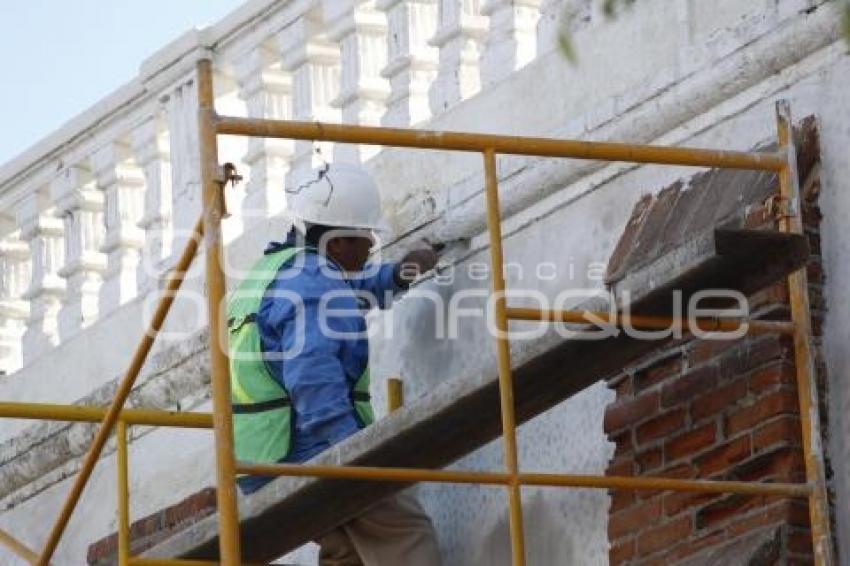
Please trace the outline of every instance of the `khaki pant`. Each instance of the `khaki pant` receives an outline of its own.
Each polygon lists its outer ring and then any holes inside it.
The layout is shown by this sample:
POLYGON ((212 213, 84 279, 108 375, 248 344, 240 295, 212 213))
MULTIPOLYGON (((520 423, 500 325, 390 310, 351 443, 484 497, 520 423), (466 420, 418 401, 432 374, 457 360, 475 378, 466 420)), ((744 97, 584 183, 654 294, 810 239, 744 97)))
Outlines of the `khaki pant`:
POLYGON ((440 558, 432 523, 413 494, 404 492, 385 499, 356 518, 321 537, 316 542, 320 545, 319 566, 439 566, 440 558))

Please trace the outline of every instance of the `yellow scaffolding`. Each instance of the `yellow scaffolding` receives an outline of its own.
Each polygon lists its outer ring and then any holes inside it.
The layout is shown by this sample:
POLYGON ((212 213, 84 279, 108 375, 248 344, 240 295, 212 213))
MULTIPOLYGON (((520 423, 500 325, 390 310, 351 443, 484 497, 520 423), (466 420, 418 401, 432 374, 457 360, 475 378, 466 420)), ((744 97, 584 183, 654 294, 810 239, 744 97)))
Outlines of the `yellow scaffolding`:
MULTIPOLYGON (((403 482, 437 482, 497 485, 507 488, 513 566, 525 565, 521 486, 543 486, 752 494, 804 497, 808 499, 815 564, 822 566, 834 565, 812 353, 810 317, 805 266, 789 275, 791 322, 780 322, 714 318, 697 320, 693 326, 683 319, 654 316, 623 316, 587 311, 549 311, 510 307, 506 304, 496 156, 504 154, 775 171, 780 177, 780 198, 800 203, 800 195, 789 105, 784 101, 777 104, 778 151, 772 152, 743 152, 433 131, 240 118, 217 115, 214 108, 211 60, 200 60, 197 66, 199 147, 204 211, 166 286, 155 313, 108 408, 22 403, 0 403, 0 417, 95 422, 101 423, 80 470, 43 547, 38 554, 1 529, 0 541, 30 564, 48 565, 113 428, 117 426, 117 457, 119 565, 206 565, 209 561, 132 557, 130 550, 127 434, 129 425, 213 428, 215 434, 220 563, 229 566, 241 565, 235 480, 237 473, 403 482), (475 152, 482 154, 485 177, 485 191, 497 336, 496 341, 505 466, 503 472, 488 472, 352 466, 330 466, 236 462, 233 449, 232 418, 223 302, 225 294, 220 223, 224 212, 223 188, 228 176, 217 162, 217 138, 220 134, 475 152), (745 326, 748 333, 775 333, 793 335, 806 475, 806 482, 798 484, 675 479, 659 477, 627 477, 521 472, 518 464, 510 350, 507 335, 509 320, 587 322, 594 318, 613 324, 629 324, 642 328, 675 327, 693 330, 731 330, 745 326), (131 390, 203 237, 205 242, 213 414, 189 413, 123 408, 131 390)), ((802 234, 801 206, 796 206, 792 215, 780 220, 781 231, 802 234)), ((391 382, 392 408, 401 403, 400 384, 391 382)))

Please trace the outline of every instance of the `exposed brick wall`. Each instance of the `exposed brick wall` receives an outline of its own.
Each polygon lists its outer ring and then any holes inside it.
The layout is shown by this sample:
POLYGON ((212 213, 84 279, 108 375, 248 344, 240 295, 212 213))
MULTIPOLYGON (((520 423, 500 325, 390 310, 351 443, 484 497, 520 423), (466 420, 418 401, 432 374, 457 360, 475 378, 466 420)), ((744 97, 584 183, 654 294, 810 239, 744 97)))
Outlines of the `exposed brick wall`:
MULTIPOLYGON (((214 488, 206 488, 175 504, 147 516, 132 523, 130 528, 131 554, 136 556, 192 524, 216 512, 216 493, 214 488)), ((117 564, 117 554, 118 546, 117 533, 114 533, 88 546, 87 563, 92 566, 104 566, 117 564)))
MULTIPOLYGON (((668 343, 608 382, 616 391, 616 401, 606 409, 604 428, 617 448, 606 474, 751 481, 796 482, 805 480, 792 339, 775 335, 762 335, 727 341, 686 339, 668 343)), ((608 529, 611 564, 701 564, 705 563, 764 564, 803 564, 812 561, 806 500, 775 497, 612 490, 608 529)), ((812 253, 808 267, 813 325, 817 347, 825 308, 822 291, 824 276, 820 257, 818 191, 817 134, 812 120, 802 128, 801 181, 804 191, 804 219, 812 253)), ((788 289, 784 281, 750 296, 750 311, 760 318, 788 317, 788 289)), ((763 208, 755 207, 747 216, 750 227, 773 228, 773 222, 763 208)), ((826 400, 824 364, 818 361, 822 405, 826 400)))

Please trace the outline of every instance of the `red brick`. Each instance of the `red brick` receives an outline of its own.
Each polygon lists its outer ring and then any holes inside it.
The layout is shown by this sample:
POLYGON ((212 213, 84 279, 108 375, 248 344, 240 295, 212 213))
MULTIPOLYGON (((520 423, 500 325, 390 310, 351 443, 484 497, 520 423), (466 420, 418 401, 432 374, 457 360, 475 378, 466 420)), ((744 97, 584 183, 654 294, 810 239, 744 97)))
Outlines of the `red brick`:
POLYGON ((809 508, 807 502, 803 500, 790 500, 789 519, 789 523, 792 525, 802 527, 809 528, 810 524, 809 508))
POLYGON ((762 481, 769 479, 788 482, 802 480, 804 476, 804 466, 801 453, 796 449, 788 447, 780 447, 771 451, 760 454, 736 465, 730 473, 731 476, 742 481, 762 481))
POLYGON ((725 427, 725 434, 731 437, 743 431, 749 431, 757 425, 777 415, 784 414, 795 414, 798 410, 796 393, 789 389, 781 389, 763 396, 750 406, 739 409, 726 418, 725 427))
POLYGON ((611 505, 608 513, 611 514, 628 508, 635 503, 636 499, 634 490, 613 490, 611 493, 611 505))
MULTIPOLYGON (((138 554, 144 552, 171 534, 183 528, 189 523, 194 522, 215 512, 216 508, 216 493, 214 488, 206 488, 173 505, 155 512, 132 523, 130 530, 132 554, 138 554)), ((113 534, 90 545, 88 554, 96 559, 89 559, 89 563, 114 563, 117 550, 117 535, 113 534)))
POLYGON ((623 401, 618 401, 606 408, 604 420, 604 431, 609 434, 631 425, 633 425, 647 417, 656 413, 659 405, 659 392, 649 392, 634 398, 623 401))
POLYGON ((637 550, 640 556, 647 556, 665 548, 669 547, 690 535, 692 531, 692 519, 688 516, 683 516, 652 528, 640 534, 637 543, 637 550))
POLYGON ((671 407, 688 401, 714 387, 717 381, 718 371, 717 367, 713 365, 705 365, 690 371, 666 385, 662 388, 661 397, 661 407, 671 407))
POLYGON ((729 539, 724 530, 718 530, 693 540, 678 545, 672 550, 664 554, 663 558, 665 564, 669 564, 696 553, 706 548, 720 544, 729 539))
POLYGON ((765 423, 754 430, 753 435, 753 452, 759 452, 780 445, 801 446, 801 439, 802 433, 800 419, 795 415, 782 415, 765 423))
POLYGON ((719 361, 721 378, 734 378, 750 371, 773 360, 789 359, 791 344, 787 337, 774 335, 765 335, 754 339, 750 338, 742 346, 722 355, 719 361))
POLYGON ((609 438, 615 445, 615 457, 630 455, 634 450, 634 446, 632 440, 632 429, 625 429, 609 438))
POLYGON ((657 521, 661 517, 662 511, 662 502, 660 498, 655 498, 631 507, 627 509, 613 514, 609 516, 608 527, 608 535, 610 540, 614 541, 618 539, 641 531, 657 521))
POLYGON ((695 514, 696 528, 700 530, 711 527, 715 527, 731 519, 742 515, 748 511, 765 504, 765 496, 747 496, 738 494, 734 494, 725 497, 718 501, 704 507, 695 514))
POLYGON ((625 457, 625 458, 614 459, 608 466, 606 471, 606 475, 611 476, 634 476, 634 472, 635 464, 632 458, 625 457))
POLYGON ((767 362, 777 358, 790 359, 793 351, 793 339, 789 336, 783 335, 769 334, 750 341, 747 353, 747 359, 751 368, 757 367, 767 362))
POLYGON ((638 426, 636 430, 636 438, 638 445, 662 438, 680 429, 685 425, 686 412, 683 408, 663 413, 638 426))
POLYGON ((634 557, 636 549, 636 545, 634 539, 629 540, 612 545, 609 551, 609 564, 613 565, 622 564, 628 561, 634 557))
POLYGON ((795 384, 795 367, 789 363, 777 363, 756 371, 749 378, 749 390, 757 394, 782 384, 795 384))
POLYGON ((664 452, 665 462, 672 462, 680 458, 697 453, 703 449, 713 445, 716 439, 717 432, 715 423, 712 422, 707 424, 666 441, 664 445, 664 452))
POLYGON ((643 391, 659 383, 672 376, 677 375, 683 370, 683 364, 681 354, 677 352, 674 356, 659 361, 645 368, 643 368, 635 373, 635 386, 638 391, 643 391))
POLYGON ((661 448, 654 448, 638 453, 635 457, 639 474, 644 474, 661 466, 663 462, 663 457, 661 448))
POLYGON ((791 501, 787 500, 771 504, 761 509, 756 510, 740 518, 736 518, 732 523, 727 526, 727 530, 730 539, 747 532, 762 528, 768 525, 776 525, 784 523, 788 521, 792 513, 791 506, 791 501))
POLYGON ((769 211, 768 207, 764 206, 754 206, 748 210, 744 222, 746 228, 755 229, 773 225, 774 221, 774 216, 769 211))
POLYGON ((707 417, 715 415, 733 407, 740 402, 745 399, 747 392, 747 381, 742 378, 723 385, 704 395, 692 401, 691 406, 691 415, 693 420, 698 421, 707 417))
POLYGON ((615 387, 617 398, 618 399, 629 397, 634 394, 634 389, 632 377, 627 375, 619 381, 615 387))
POLYGON ((664 495, 664 511, 665 515, 670 516, 676 515, 685 510, 703 505, 720 497, 718 494, 687 492, 669 492, 664 495))
POLYGON ((807 265, 807 269, 806 269, 809 282, 818 283, 823 282, 823 269, 821 261, 818 259, 811 259, 807 265))
POLYGON ((691 342, 687 351, 687 358, 689 367, 696 367, 716 358, 721 354, 725 353, 744 344, 746 337, 732 341, 720 340, 695 340, 691 342))
POLYGON ((750 439, 747 435, 730 441, 698 458, 696 462, 700 472, 700 477, 708 477, 726 469, 750 455, 750 439))
POLYGON ((697 477, 697 468, 689 463, 682 463, 663 470, 657 474, 662 477, 681 479, 691 479, 697 477))
POLYGON ((788 288, 785 281, 781 281, 760 290, 748 297, 750 313, 768 305, 788 303, 788 288))
POLYGON ((807 529, 795 529, 788 533, 788 549, 793 552, 807 554, 813 554, 813 548, 811 536, 811 532, 807 529))

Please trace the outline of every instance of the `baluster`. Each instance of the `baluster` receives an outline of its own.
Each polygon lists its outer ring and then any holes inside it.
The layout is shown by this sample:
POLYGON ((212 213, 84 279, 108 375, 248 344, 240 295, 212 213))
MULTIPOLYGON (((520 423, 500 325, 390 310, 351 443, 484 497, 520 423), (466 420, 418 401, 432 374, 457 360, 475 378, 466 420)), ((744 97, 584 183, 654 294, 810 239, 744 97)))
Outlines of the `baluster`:
POLYGON ((197 119, 198 106, 196 85, 193 80, 183 82, 171 89, 160 98, 168 125, 168 137, 171 172, 171 221, 173 232, 172 251, 182 249, 201 213, 197 119))
POLYGON ((502 80, 532 60, 537 55, 537 24, 540 17, 541 0, 487 0, 480 11, 489 17, 489 32, 486 38, 481 64, 482 83, 486 86, 502 80))
MULTIPOLYGON (((246 196, 243 202, 243 217, 247 223, 253 218, 266 218, 281 211, 285 203, 284 181, 294 152, 294 143, 290 140, 251 137, 248 143, 248 150, 242 159, 248 168, 248 181, 246 185, 246 196)), ((236 62, 235 69, 241 98, 246 102, 249 117, 271 119, 292 119, 292 80, 288 73, 283 71, 272 47, 261 45, 243 56, 236 62)))
POLYGON ((13 220, 6 218, 0 218, 0 229, 8 235, 0 240, 0 374, 10 374, 22 366, 22 351, 21 344, 27 320, 29 316, 29 305, 22 297, 29 284, 30 260, 29 247, 20 238, 20 234, 12 232, 14 228, 13 220))
POLYGON ((137 272, 140 263, 141 249, 144 244, 144 232, 137 226, 143 215, 143 193, 145 182, 143 173, 133 159, 129 146, 123 142, 115 141, 96 151, 92 158, 98 189, 103 192, 105 200, 105 236, 101 249, 108 257, 107 265, 100 297, 100 310, 102 314, 108 313, 137 296, 138 290, 137 272))
MULTIPOLYGON (((333 106, 341 109, 341 118, 344 123, 373 126, 379 125, 386 110, 385 103, 390 93, 389 82, 380 74, 387 62, 387 24, 385 14, 375 8, 375 0, 324 0, 324 10, 330 39, 339 44, 341 56, 341 74, 339 94, 332 102, 333 106)), ((343 144, 336 148, 334 158, 355 163, 365 161, 380 150, 380 146, 372 146, 343 144)))
POLYGON ((439 25, 431 44, 439 48, 439 67, 437 77, 429 90, 429 97, 433 114, 439 114, 457 103, 474 95, 480 90, 479 62, 482 43, 487 31, 487 18, 481 14, 480 0, 439 0, 439 25))
POLYGON ((99 293, 107 265, 106 256, 99 251, 103 241, 103 194, 97 190, 94 178, 86 165, 78 164, 64 169, 51 184, 51 195, 56 205, 55 215, 64 223, 64 264, 58 272, 66 281, 63 302, 59 315, 59 337, 64 341, 95 321, 98 316, 99 293))
POLYGON ((22 348, 23 364, 27 364, 59 343, 58 315, 65 289, 65 280, 57 274, 64 262, 63 223, 49 207, 49 201, 46 187, 41 187, 28 193, 18 204, 16 213, 21 232, 21 239, 27 243, 30 251, 31 265, 30 285, 23 295, 23 299, 30 301, 30 314, 23 337, 22 348))
MULTIPOLYGON (((309 2, 307 11, 278 35, 278 44, 284 69, 291 73, 293 89, 293 119, 298 120, 339 122, 340 112, 330 103, 338 95, 340 78, 340 57, 339 48, 328 40, 315 2, 309 2)), ((332 145, 327 143, 315 144, 309 141, 296 141, 292 166, 293 172, 300 172, 332 159, 332 145), (316 156, 315 148, 319 148, 322 156, 316 156)))
POLYGON ((428 92, 437 74, 439 51, 428 43, 437 30, 438 10, 437 0, 377 0, 377 8, 387 13, 388 27, 388 64, 380 73, 390 81, 391 92, 386 102, 387 108, 381 123, 386 126, 405 127, 423 122, 431 117, 431 113, 428 92))
POLYGON ((132 134, 132 144, 136 162, 143 172, 145 181, 144 194, 144 210, 137 226, 144 231, 144 245, 137 275, 139 283, 139 293, 143 294, 155 288, 162 267, 162 262, 171 255, 173 238, 171 170, 168 135, 163 119, 156 113, 149 116, 132 134))

